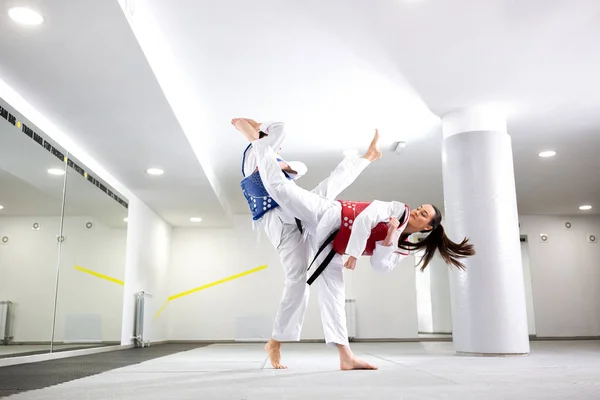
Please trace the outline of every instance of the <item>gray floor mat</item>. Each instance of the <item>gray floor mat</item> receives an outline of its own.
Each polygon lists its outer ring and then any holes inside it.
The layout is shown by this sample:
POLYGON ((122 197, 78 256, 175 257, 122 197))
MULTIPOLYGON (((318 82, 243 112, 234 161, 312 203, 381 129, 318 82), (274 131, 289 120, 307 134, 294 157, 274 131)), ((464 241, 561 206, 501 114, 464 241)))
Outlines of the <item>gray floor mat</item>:
POLYGON ((0 397, 43 388, 101 373, 115 369, 180 352, 206 346, 201 344, 164 344, 143 348, 136 348, 82 356, 4 367, 0 367, 0 397))

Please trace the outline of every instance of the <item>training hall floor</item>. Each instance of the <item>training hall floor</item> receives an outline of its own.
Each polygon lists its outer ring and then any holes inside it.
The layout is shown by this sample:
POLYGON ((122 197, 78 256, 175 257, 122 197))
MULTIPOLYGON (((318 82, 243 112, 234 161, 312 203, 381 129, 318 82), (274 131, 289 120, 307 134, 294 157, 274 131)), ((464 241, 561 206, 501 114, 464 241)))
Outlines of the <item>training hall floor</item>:
POLYGON ((267 363, 262 344, 172 345, 159 345, 144 349, 133 349, 18 366, 0 368, 0 397, 9 395, 10 400, 35 400, 58 399, 62 400, 105 399, 151 400, 158 399, 261 399, 438 399, 483 400, 506 399, 548 400, 561 399, 600 400, 600 341, 532 341, 530 355, 517 357, 466 357, 456 355, 450 342, 370 343, 352 343, 356 355, 380 366, 379 371, 338 371, 336 350, 322 344, 308 343, 284 344, 283 359, 290 369, 273 371, 267 363), (64 383, 53 382, 52 374, 64 383), (42 387, 32 391, 31 386, 42 387))

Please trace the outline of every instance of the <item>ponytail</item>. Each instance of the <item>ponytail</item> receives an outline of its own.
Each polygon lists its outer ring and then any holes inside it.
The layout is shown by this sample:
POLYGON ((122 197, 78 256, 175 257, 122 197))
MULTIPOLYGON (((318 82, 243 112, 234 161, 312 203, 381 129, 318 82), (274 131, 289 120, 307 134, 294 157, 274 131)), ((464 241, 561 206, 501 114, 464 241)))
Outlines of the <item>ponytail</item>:
POLYGON ((436 214, 431 223, 432 227, 428 236, 419 242, 413 243, 406 241, 408 234, 402 234, 399 240, 398 247, 404 250, 416 250, 424 249, 424 254, 422 261, 421 271, 425 270, 434 255, 436 250, 438 250, 442 258, 446 263, 455 267, 461 270, 466 270, 465 265, 459 260, 476 254, 473 245, 468 243, 468 238, 464 238, 461 243, 456 243, 448 238, 441 223, 441 214, 438 209, 434 206, 436 214))

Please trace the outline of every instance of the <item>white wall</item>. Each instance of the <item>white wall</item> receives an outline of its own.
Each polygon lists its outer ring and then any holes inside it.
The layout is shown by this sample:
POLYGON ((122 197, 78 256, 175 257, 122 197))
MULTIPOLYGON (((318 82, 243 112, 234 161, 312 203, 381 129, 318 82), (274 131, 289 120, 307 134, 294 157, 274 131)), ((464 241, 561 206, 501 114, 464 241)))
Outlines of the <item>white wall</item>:
POLYGON ((535 317, 535 327, 539 337, 577 336, 600 336, 600 244, 591 244, 587 242, 587 233, 600 234, 600 216, 585 217, 521 216, 519 220, 521 225, 521 234, 526 234, 528 239, 535 317), (549 243, 541 243, 539 237, 541 233, 549 235, 549 243), (566 229, 564 225, 569 220, 572 224, 572 229, 566 229))
MULTIPOLYGON (((174 229, 170 276, 170 296, 267 264, 267 269, 189 295, 170 302, 158 319, 168 318, 170 340, 223 340, 268 339, 283 287, 283 274, 277 253, 263 231, 258 242, 256 232, 252 231, 250 215, 235 216, 235 229, 174 229)), ((345 271, 347 298, 356 298, 357 326, 357 338, 386 338, 415 337, 417 333, 414 279, 414 262, 411 257, 390 275, 383 275, 373 272, 368 264, 368 259, 361 259, 355 272, 345 271)), ((302 334, 302 339, 322 339, 323 335, 316 293, 312 292, 302 334)))
POLYGON ((368 257, 361 257, 357 263, 357 268, 352 273, 352 291, 346 295, 356 299, 357 338, 364 339, 387 339, 414 338, 418 337, 418 328, 415 277, 415 260, 414 256, 409 256, 398 264, 392 273, 375 273, 370 266, 368 257))
MULTIPOLYGON (((415 276, 416 280, 417 300, 417 311, 419 324, 418 331, 422 333, 451 333, 452 329, 450 300, 449 279, 449 268, 436 252, 430 262, 427 268, 422 272, 420 270, 421 264, 416 269, 415 276)), ((421 255, 416 255, 415 260, 416 265, 421 262, 421 255)))
POLYGON ((449 275, 449 267, 437 254, 432 259, 428 268, 430 272, 431 301, 432 307, 433 333, 452 333, 452 327, 451 309, 450 298, 449 275))
MULTIPOLYGON (((174 229, 171 264, 169 294, 173 295, 267 264, 267 269, 207 289, 175 300, 169 303, 158 319, 166 318, 169 322, 169 338, 177 340, 223 340, 265 338, 270 337, 271 325, 281 293, 283 274, 278 264, 277 254, 263 231, 260 243, 252 230, 250 216, 234 217, 235 229, 174 229)), ((309 332, 314 324, 314 312, 309 312, 306 325, 309 332)))
MULTIPOLYGON (((123 286, 74 270, 76 265, 122 280, 124 275, 126 238, 124 229, 111 229, 92 218, 82 216, 64 218, 64 235, 66 239, 61 248, 60 273, 55 337, 55 341, 120 341, 123 286), (94 229, 87 229, 84 224, 92 220, 95 224, 94 229)), ((8 244, 0 246, 0 298, 14 302, 12 325, 15 342, 50 341, 51 335, 58 255, 58 246, 56 237, 59 233, 60 217, 1 217, 0 222, 0 236, 7 236, 11 239, 8 244), (40 230, 31 229, 34 222, 40 223, 40 230)))
MULTIPOLYGON (((423 271, 419 271, 415 273, 415 278, 417 301, 418 329, 418 333, 430 333, 434 332, 433 321, 432 298, 434 294, 431 289, 431 268, 428 268, 423 271)), ((418 264, 422 257, 419 255, 415 257, 415 263, 418 264)))
POLYGON ((144 340, 157 341, 167 340, 167 327, 166 320, 153 318, 168 295, 169 267, 172 239, 172 227, 162 219, 142 202, 135 198, 130 200, 129 205, 127 240, 127 249, 124 292, 123 302, 121 344, 132 344, 135 306, 134 294, 142 290, 153 295, 152 299, 146 299, 144 333, 144 340))

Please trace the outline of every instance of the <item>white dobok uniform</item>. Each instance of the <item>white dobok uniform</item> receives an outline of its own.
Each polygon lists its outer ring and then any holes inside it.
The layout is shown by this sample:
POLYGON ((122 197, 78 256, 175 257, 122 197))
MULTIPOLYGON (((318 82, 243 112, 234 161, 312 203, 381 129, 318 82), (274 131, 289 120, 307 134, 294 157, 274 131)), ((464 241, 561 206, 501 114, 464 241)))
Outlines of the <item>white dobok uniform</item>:
MULTIPOLYGON (((309 241, 314 239, 300 233, 293 214, 286 211, 285 207, 280 205, 266 213, 257 223, 263 227, 272 244, 278 251, 285 275, 285 284, 280 304, 273 327, 272 338, 279 341, 299 341, 309 297, 309 287, 307 283, 307 269, 309 261, 309 241)), ((310 193, 330 199, 334 199, 357 178, 360 174, 370 163, 367 159, 355 156, 344 158, 327 179, 319 183, 310 193)), ((260 130, 269 135, 259 141, 269 147, 273 154, 278 150, 285 136, 284 123, 280 122, 262 123, 260 130)), ((263 172, 259 166, 254 143, 246 153, 243 167, 245 176, 252 174, 257 167, 262 178, 263 172)), ((297 178, 305 173, 306 169, 301 163, 289 162, 290 167, 299 172, 297 178)), ((293 180, 288 180, 283 174, 275 155, 274 161, 278 169, 278 174, 292 186, 297 187, 293 180)), ((330 319, 322 312, 323 330, 327 332, 330 319)))
MULTIPOLYGON (((304 227, 309 234, 311 255, 315 253, 318 247, 327 237, 341 226, 341 203, 332 199, 303 189, 285 178, 276 160, 276 155, 263 138, 253 142, 253 146, 262 181, 268 192, 286 213, 302 221, 304 227)), ((345 311, 345 297, 343 273, 343 256, 337 252, 327 267, 314 282, 317 287, 326 343, 348 345, 345 311)), ((400 217, 405 211, 405 205, 394 201, 390 202, 374 201, 357 216, 353 225, 346 253, 357 258, 361 256, 364 250, 372 229, 380 222, 388 222, 390 217, 400 217)), ((407 255, 398 253, 397 243, 402 230, 398 229, 395 233, 395 237, 392 246, 383 246, 382 241, 378 242, 371 258, 371 264, 374 269, 382 272, 391 271, 399 260, 407 255)), ((323 252, 315 262, 320 263, 327 252, 323 252)))

